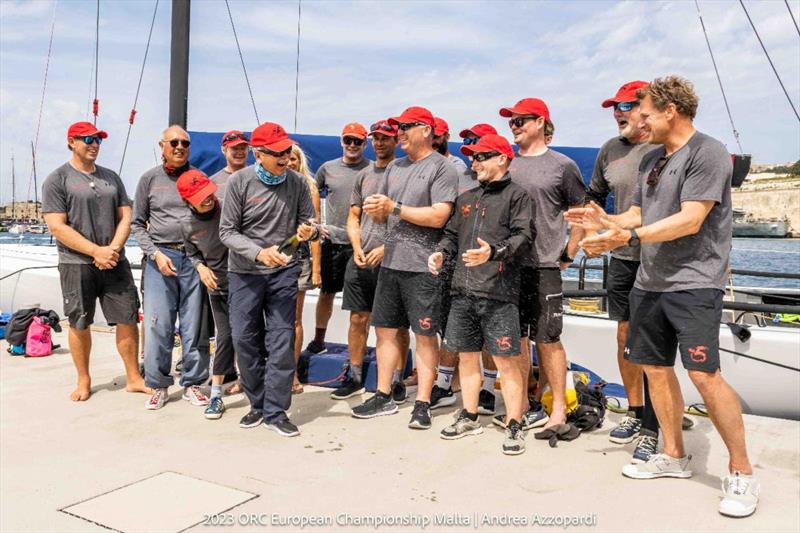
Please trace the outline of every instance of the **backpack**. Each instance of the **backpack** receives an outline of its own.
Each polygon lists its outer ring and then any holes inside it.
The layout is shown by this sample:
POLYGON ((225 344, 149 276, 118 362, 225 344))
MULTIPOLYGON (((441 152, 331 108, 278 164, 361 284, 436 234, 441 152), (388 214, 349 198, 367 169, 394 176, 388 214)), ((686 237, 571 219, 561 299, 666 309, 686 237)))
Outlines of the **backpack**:
POLYGON ((590 431, 602 427, 606 409, 606 397, 601 388, 596 386, 590 387, 581 381, 575 384, 575 390, 578 400, 578 406, 573 412, 568 415, 568 421, 583 431, 590 431))
POLYGON ((32 319, 28 328, 25 346, 26 355, 30 357, 39 357, 51 355, 53 349, 51 337, 51 327, 43 317, 37 316, 32 319))

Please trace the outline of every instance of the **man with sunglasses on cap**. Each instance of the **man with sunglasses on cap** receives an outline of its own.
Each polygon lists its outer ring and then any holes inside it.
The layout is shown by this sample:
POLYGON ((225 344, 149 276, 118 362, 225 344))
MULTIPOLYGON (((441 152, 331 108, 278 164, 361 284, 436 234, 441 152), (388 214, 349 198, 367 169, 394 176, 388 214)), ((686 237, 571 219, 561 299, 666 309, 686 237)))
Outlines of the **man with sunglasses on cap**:
POLYGON ((457 173, 449 160, 433 149, 434 118, 430 111, 421 107, 410 107, 399 116, 388 120, 398 127, 398 143, 407 155, 390 163, 386 170, 381 192, 364 199, 363 211, 377 222, 388 221, 384 257, 379 275, 371 321, 377 332, 378 386, 374 396, 352 410, 353 417, 366 418, 397 413, 397 406, 391 397, 392 375, 402 354, 402 340, 397 331, 410 327, 415 332, 418 379, 417 395, 409 427, 415 429, 431 428, 430 409, 430 396, 438 359, 438 340, 441 290, 437 278, 428 271, 427 260, 441 237, 442 229, 449 218, 456 195, 457 173))
POLYGON ((230 319, 233 339, 239 365, 241 383, 251 405, 251 411, 240 420, 240 427, 249 428, 264 424, 282 436, 291 437, 299 435, 299 429, 290 421, 286 412, 291 404, 293 378, 295 370, 294 349, 295 304, 300 266, 295 254, 285 255, 280 246, 296 234, 300 241, 318 238, 319 230, 313 222, 316 216, 306 179, 288 167, 291 148, 295 141, 290 139, 282 126, 274 123, 263 123, 252 132, 250 143, 256 162, 232 175, 229 180, 220 223, 220 239, 229 249, 228 272, 230 319))
MULTIPOLYGON (((349 371, 341 386, 330 395, 334 399, 345 399, 365 392, 363 363, 369 328, 369 321, 372 310, 380 267, 384 254, 385 223, 377 222, 363 212, 362 207, 364 199, 381 191, 386 168, 395 158, 397 128, 386 120, 381 120, 371 125, 369 134, 377 160, 371 163, 356 176, 350 202, 351 206, 347 221, 347 228, 353 252, 346 269, 342 310, 350 310, 350 326, 348 331, 349 371)), ((392 396, 396 403, 403 403, 406 398, 406 391, 401 379, 406 359, 402 357, 392 376, 392 396)), ((397 332, 403 339, 402 353, 408 353, 408 329, 397 332)))
POLYGON ((245 167, 247 162, 249 142, 245 134, 238 130, 231 130, 223 135, 221 145, 221 151, 225 157, 226 161, 226 166, 209 178, 217 185, 215 197, 221 202, 224 200, 228 178, 235 172, 245 167))
POLYGON ((455 167, 458 172, 462 172, 468 168, 462 159, 454 155, 449 152, 449 145, 450 135, 448 123, 441 117, 434 117, 435 123, 433 145, 434 149, 447 158, 455 167))
POLYGON ((346 224, 350 207, 350 199, 355 179, 359 172, 371 163, 364 156, 366 145, 367 132, 363 125, 356 123, 350 123, 344 126, 341 136, 342 157, 324 163, 317 171, 315 177, 321 193, 325 200, 323 212, 321 255, 321 269, 322 283, 316 309, 316 323, 315 336, 305 349, 317 355, 325 350, 325 334, 333 309, 335 294, 343 290, 346 267, 353 253, 347 233, 346 224))
POLYGON ((186 253, 181 227, 183 218, 189 215, 189 209, 178 192, 176 183, 181 174, 189 169, 190 137, 182 127, 174 125, 163 131, 160 143, 163 164, 145 172, 140 179, 135 196, 132 226, 134 234, 147 260, 143 272, 144 290, 148 296, 144 299, 145 355, 145 383, 155 390, 145 406, 149 410, 159 410, 169 400, 167 389, 174 381, 171 374, 175 321, 179 319, 179 330, 182 347, 182 368, 180 383, 184 389, 183 398, 196 406, 205 406, 209 402, 200 387, 208 379, 209 353, 207 342, 201 340, 202 320, 205 295, 198 273, 186 253))
MULTIPOLYGON (((579 231, 573 231, 567 242, 567 226, 562 213, 570 207, 585 205, 585 190, 580 171, 574 161, 562 154, 549 149, 545 142, 545 127, 552 122, 549 110, 545 102, 537 98, 524 98, 513 106, 500 108, 500 115, 509 118, 509 125, 520 151, 508 169, 513 181, 526 190, 531 197, 536 218, 536 234, 534 244, 524 263, 519 307, 523 352, 524 357, 520 358, 520 366, 526 393, 531 360, 529 341, 535 341, 541 371, 537 396, 541 395, 545 383, 549 383, 553 393, 553 404, 549 420, 541 404, 529 406, 527 392, 523 397, 524 412, 522 426, 526 430, 534 427, 559 425, 566 422, 565 382, 566 374, 566 354, 560 339, 563 325, 562 306, 562 283, 560 270, 568 267, 578 250, 579 231)), ((493 420, 501 426, 505 423, 501 414, 493 420)))
POLYGON ((729 451, 729 474, 723 478, 720 514, 741 518, 756 512, 760 490, 746 451, 745 434, 739 398, 720 373, 719 331, 732 236, 731 182, 733 170, 731 157, 722 143, 696 130, 693 123, 699 100, 690 81, 677 76, 660 77, 637 91, 640 117, 649 143, 661 145, 643 158, 631 207, 621 215, 606 215, 597 204, 569 211, 569 221, 588 230, 605 232, 582 240, 581 244, 588 253, 598 254, 623 246, 641 244, 641 262, 630 297, 630 326, 624 355, 629 362, 642 365, 648 379, 650 396, 659 421, 664 444, 663 452, 651 455, 647 462, 624 465, 622 474, 635 480, 665 477, 687 478, 692 476, 682 436, 683 397, 673 368, 678 350, 691 380, 702 396, 711 420, 729 451))
POLYGON ((108 134, 88 122, 78 122, 68 127, 67 146, 72 153, 70 160, 49 175, 43 185, 43 213, 50 232, 57 240, 59 271, 65 313, 69 322, 68 342, 78 376, 76 389, 70 395, 72 401, 86 401, 91 395, 89 364, 92 340, 90 327, 94 319, 96 301, 99 297, 105 320, 111 325, 116 325, 116 344, 126 370, 127 392, 151 392, 145 385, 138 367, 138 299, 130 266, 125 256, 124 246, 130 232, 131 204, 122 181, 114 171, 96 164, 102 142, 108 134))
POLYGON ((530 198, 526 191, 511 181, 507 168, 515 156, 510 144, 503 136, 488 134, 477 143, 463 146, 462 153, 472 156, 472 167, 477 173, 480 186, 459 196, 454 210, 435 252, 429 256, 428 267, 432 274, 438 275, 447 257, 452 258, 456 265, 452 281, 452 303, 444 342, 448 349, 458 353, 462 395, 464 407, 454 423, 441 432, 441 438, 451 440, 482 433, 483 429, 478 419, 479 396, 481 389, 480 356, 484 348, 496 361, 504 376, 503 391, 509 418, 503 452, 512 456, 525 452, 524 434, 520 425, 522 413, 522 381, 515 358, 521 357, 518 302, 520 283, 520 262, 532 241, 533 224, 530 198))

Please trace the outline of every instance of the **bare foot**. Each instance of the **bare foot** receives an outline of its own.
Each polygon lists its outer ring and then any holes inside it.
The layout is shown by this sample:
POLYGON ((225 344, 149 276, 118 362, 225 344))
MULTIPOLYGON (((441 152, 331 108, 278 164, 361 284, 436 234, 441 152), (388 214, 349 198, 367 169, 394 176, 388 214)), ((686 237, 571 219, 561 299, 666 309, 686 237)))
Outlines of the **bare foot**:
POLYGON ((91 394, 91 380, 88 378, 83 379, 79 377, 77 386, 75 390, 71 393, 70 398, 73 401, 84 401, 88 400, 91 394))
POLYGON ((413 369, 412 373, 403 382, 407 387, 414 386, 418 384, 417 378, 417 374, 416 369, 413 369))
POLYGON ((227 394, 230 395, 238 394, 238 393, 242 392, 241 383, 237 380, 231 387, 227 389, 227 394))
POLYGON ((546 425, 542 429, 546 429, 566 423, 566 417, 562 415, 563 416, 551 416, 546 425))
POLYGON ((304 392, 304 390, 303 386, 300 382, 296 382, 293 384, 292 391, 291 389, 292 394, 299 394, 303 392, 304 392))
POLYGON ((138 379, 129 379, 126 386, 126 391, 130 393, 142 393, 151 394, 153 393, 153 389, 145 385, 143 378, 139 377, 138 379))

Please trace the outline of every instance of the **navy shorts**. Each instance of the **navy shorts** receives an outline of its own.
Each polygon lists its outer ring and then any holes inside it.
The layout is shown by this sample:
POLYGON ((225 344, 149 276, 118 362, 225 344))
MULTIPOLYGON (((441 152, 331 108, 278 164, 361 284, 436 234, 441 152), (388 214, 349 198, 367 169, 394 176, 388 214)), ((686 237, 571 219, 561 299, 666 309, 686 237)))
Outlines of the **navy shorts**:
POLYGON ((624 358, 635 364, 660 366, 674 366, 678 348, 685 369, 714 373, 720 368, 719 353, 719 331, 722 313, 723 291, 716 289, 707 288, 663 293, 646 291, 634 287, 630 294, 631 316, 624 358))
POLYGON ((406 272, 382 267, 379 272, 371 320, 371 326, 398 329, 410 327, 416 335, 427 336, 435 336, 439 330, 441 289, 438 277, 426 272, 406 272))
POLYGON ((548 343, 559 342, 563 327, 562 286, 561 274, 559 268, 541 268, 523 267, 521 271, 521 286, 519 302, 519 319, 522 336, 537 342, 548 343))
POLYGON ((636 261, 618 259, 612 257, 609 266, 607 282, 608 300, 608 310, 609 318, 616 321, 626 321, 630 320, 630 310, 629 295, 635 281, 640 262, 636 261))
POLYGON ((516 304, 486 298, 454 295, 451 304, 444 344, 445 348, 453 352, 480 352, 485 345, 487 352, 493 356, 514 356, 520 354, 520 331, 518 319, 519 311, 516 304))

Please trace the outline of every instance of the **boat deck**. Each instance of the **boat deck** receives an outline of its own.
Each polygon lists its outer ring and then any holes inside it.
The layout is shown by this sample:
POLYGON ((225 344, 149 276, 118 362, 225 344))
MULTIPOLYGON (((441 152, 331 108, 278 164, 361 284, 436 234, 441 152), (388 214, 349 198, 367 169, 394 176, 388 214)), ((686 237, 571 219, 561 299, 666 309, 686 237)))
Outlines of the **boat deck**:
POLYGON ((171 389, 171 401, 159 412, 144 410, 145 395, 125 393, 121 361, 116 356, 113 332, 94 332, 93 397, 86 403, 73 403, 67 398, 74 385, 74 372, 64 333, 54 335, 54 341, 63 345, 53 356, 39 359, 11 357, 1 342, 0 479, 0 531, 175 531, 254 530, 301 531, 300 517, 322 521, 322 525, 305 525, 304 531, 372 531, 376 526, 353 520, 406 518, 405 525, 381 525, 382 531, 553 530, 531 524, 535 516, 595 517, 587 525, 568 528, 593 530, 800 531, 800 422, 745 416, 750 454, 764 492, 757 514, 741 521, 718 516, 719 475, 726 470, 727 453, 707 418, 695 418, 696 426, 685 434, 695 476, 689 480, 636 481, 623 478, 619 469, 630 457, 631 447, 611 444, 606 435, 620 415, 610 414, 604 428, 552 449, 529 434, 526 453, 513 458, 501 454, 502 433, 484 417, 484 435, 446 442, 437 436, 459 407, 436 410, 432 430, 419 432, 405 428, 412 404, 403 404, 399 415, 369 420, 351 419, 348 408, 358 400, 330 401, 328 389, 311 387, 295 398, 289 415, 301 428, 302 436, 288 440, 262 427, 244 430, 237 423, 249 406, 243 395, 226 397, 228 411, 220 421, 204 420, 201 409, 181 400, 178 386, 171 389), (505 526, 512 517, 527 521, 528 526, 505 526), (203 525, 204 515, 216 515, 217 526, 203 525), (431 523, 439 517, 453 519, 457 525, 431 523))

